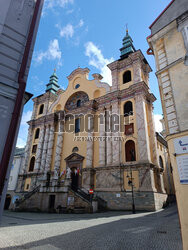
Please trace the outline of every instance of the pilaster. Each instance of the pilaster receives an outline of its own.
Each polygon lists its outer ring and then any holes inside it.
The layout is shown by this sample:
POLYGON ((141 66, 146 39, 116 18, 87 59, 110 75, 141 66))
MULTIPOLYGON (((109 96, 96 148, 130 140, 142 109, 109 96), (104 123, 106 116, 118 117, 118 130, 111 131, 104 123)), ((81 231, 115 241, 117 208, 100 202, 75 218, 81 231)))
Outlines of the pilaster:
POLYGON ((54 172, 54 179, 58 179, 58 178, 60 171, 61 159, 61 155, 63 143, 63 132, 64 126, 63 122, 60 121, 59 124, 59 128, 57 140, 56 149, 55 161, 54 172))
POLYGON ((36 160, 35 165, 35 171, 39 171, 41 166, 42 154, 43 145, 44 141, 44 134, 45 130, 44 126, 40 128, 39 142, 37 146, 36 160))
POLYGON ((112 127, 111 121, 112 117, 111 119, 112 111, 110 106, 108 107, 107 108, 107 113, 106 126, 109 131, 108 133, 108 130, 106 134, 107 136, 107 145, 106 143, 107 149, 107 165, 111 165, 112 163, 112 129, 111 131, 112 127))
POLYGON ((149 162, 151 161, 150 152, 149 141, 147 125, 146 112, 144 98, 142 95, 136 95, 135 98, 136 117, 136 118, 138 138, 138 145, 139 157, 139 161, 145 162, 149 162))
POLYGON ((47 154, 48 143, 49 135, 49 127, 47 124, 45 131, 44 144, 42 154, 41 167, 41 171, 44 171, 45 167, 46 160, 47 154))
POLYGON ((86 167, 88 168, 92 168, 93 166, 93 151, 94 147, 93 142, 93 136, 94 124, 94 120, 93 116, 89 116, 88 119, 88 135, 87 148, 86 163, 86 167))
POLYGON ((114 120, 112 120, 112 146, 113 150, 112 155, 112 161, 114 165, 119 165, 120 163, 120 143, 119 138, 120 132, 119 134, 120 126, 119 108, 119 105, 118 100, 112 104, 112 116, 114 116, 114 120))
POLYGON ((100 120, 99 129, 99 133, 101 140, 99 144, 99 166, 104 166, 105 164, 105 155, 106 157, 105 150, 105 143, 106 145, 105 138, 105 125, 106 119, 105 114, 105 110, 104 108, 100 110, 100 120))
POLYGON ((53 151, 54 137, 54 124, 51 124, 50 127, 49 138, 48 142, 48 146, 46 160, 45 172, 46 172, 50 171, 52 156, 53 151))

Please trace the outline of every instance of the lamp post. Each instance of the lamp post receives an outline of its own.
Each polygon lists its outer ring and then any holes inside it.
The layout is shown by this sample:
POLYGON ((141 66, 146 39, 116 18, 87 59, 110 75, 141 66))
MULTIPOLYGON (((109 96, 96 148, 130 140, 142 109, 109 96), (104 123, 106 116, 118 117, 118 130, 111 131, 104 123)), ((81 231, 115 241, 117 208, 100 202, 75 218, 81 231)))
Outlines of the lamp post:
MULTIPOLYGON (((130 180, 128 180, 128 185, 130 186, 131 185, 132 199, 132 213, 135 214, 136 213, 135 208, 134 193, 134 187, 132 173, 132 169, 130 166, 130 180)), ((127 173, 127 178, 129 178, 129 176, 127 173)))

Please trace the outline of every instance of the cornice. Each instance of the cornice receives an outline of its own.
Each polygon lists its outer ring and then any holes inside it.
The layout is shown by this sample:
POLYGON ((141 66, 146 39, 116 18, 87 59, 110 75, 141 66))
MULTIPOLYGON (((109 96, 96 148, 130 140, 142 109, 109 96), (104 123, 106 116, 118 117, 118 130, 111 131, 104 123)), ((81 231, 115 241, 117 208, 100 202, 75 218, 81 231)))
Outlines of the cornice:
POLYGON ((78 68, 73 71, 72 72, 68 77, 67 75, 67 79, 70 81, 78 74, 83 74, 81 75, 89 74, 90 70, 89 68, 78 68))

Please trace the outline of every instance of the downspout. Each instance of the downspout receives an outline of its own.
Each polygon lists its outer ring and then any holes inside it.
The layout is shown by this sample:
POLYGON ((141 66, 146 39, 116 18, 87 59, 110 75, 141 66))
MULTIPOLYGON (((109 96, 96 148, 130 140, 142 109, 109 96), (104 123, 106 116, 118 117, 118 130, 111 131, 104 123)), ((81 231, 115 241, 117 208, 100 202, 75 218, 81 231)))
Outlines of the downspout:
POLYGON ((0 168, 0 196, 1 196, 3 192, 6 175, 11 155, 15 138, 17 128, 19 120, 20 113, 22 108, 23 100, 26 86, 26 82, 24 79, 26 69, 30 52, 31 47, 35 28, 41 3, 41 0, 37 0, 34 11, 33 17, 31 23, 27 40, 21 65, 18 77, 18 82, 19 86, 17 95, 11 121, 10 124, 6 141, 1 161, 0 168))

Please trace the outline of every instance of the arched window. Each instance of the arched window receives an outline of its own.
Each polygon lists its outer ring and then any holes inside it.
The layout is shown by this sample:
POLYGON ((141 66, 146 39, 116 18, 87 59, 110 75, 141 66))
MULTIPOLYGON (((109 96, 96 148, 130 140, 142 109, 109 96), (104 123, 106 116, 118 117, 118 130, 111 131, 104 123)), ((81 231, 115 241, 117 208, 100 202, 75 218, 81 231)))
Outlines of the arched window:
POLYGON ((160 155, 159 158, 159 163, 161 170, 164 170, 164 166, 162 157, 160 155))
POLYGON ((75 133, 79 133, 80 131, 80 118, 76 118, 78 119, 75 119, 75 133))
POLYGON ((78 147, 74 147, 72 150, 73 153, 75 153, 79 151, 78 147))
POLYGON ((125 117, 131 115, 133 115, 133 106, 131 101, 129 101, 125 103, 124 106, 124 115, 125 117))
POLYGON ((38 139, 39 138, 40 130, 38 127, 35 133, 35 139, 38 139))
POLYGON ((127 83, 128 82, 132 81, 131 72, 132 71, 127 70, 129 71, 126 71, 123 75, 123 84, 127 83))
POLYGON ((77 107, 80 107, 81 105, 81 100, 78 100, 77 103, 77 107))
POLYGON ((39 115, 42 114, 43 114, 44 108, 44 104, 42 104, 39 109, 39 115))
POLYGON ((29 172, 33 172, 35 163, 35 157, 33 156, 30 161, 29 170, 29 172))
POLYGON ((134 141, 130 140, 126 142, 125 146, 125 150, 126 162, 135 161, 136 161, 136 154, 135 145, 134 141))

